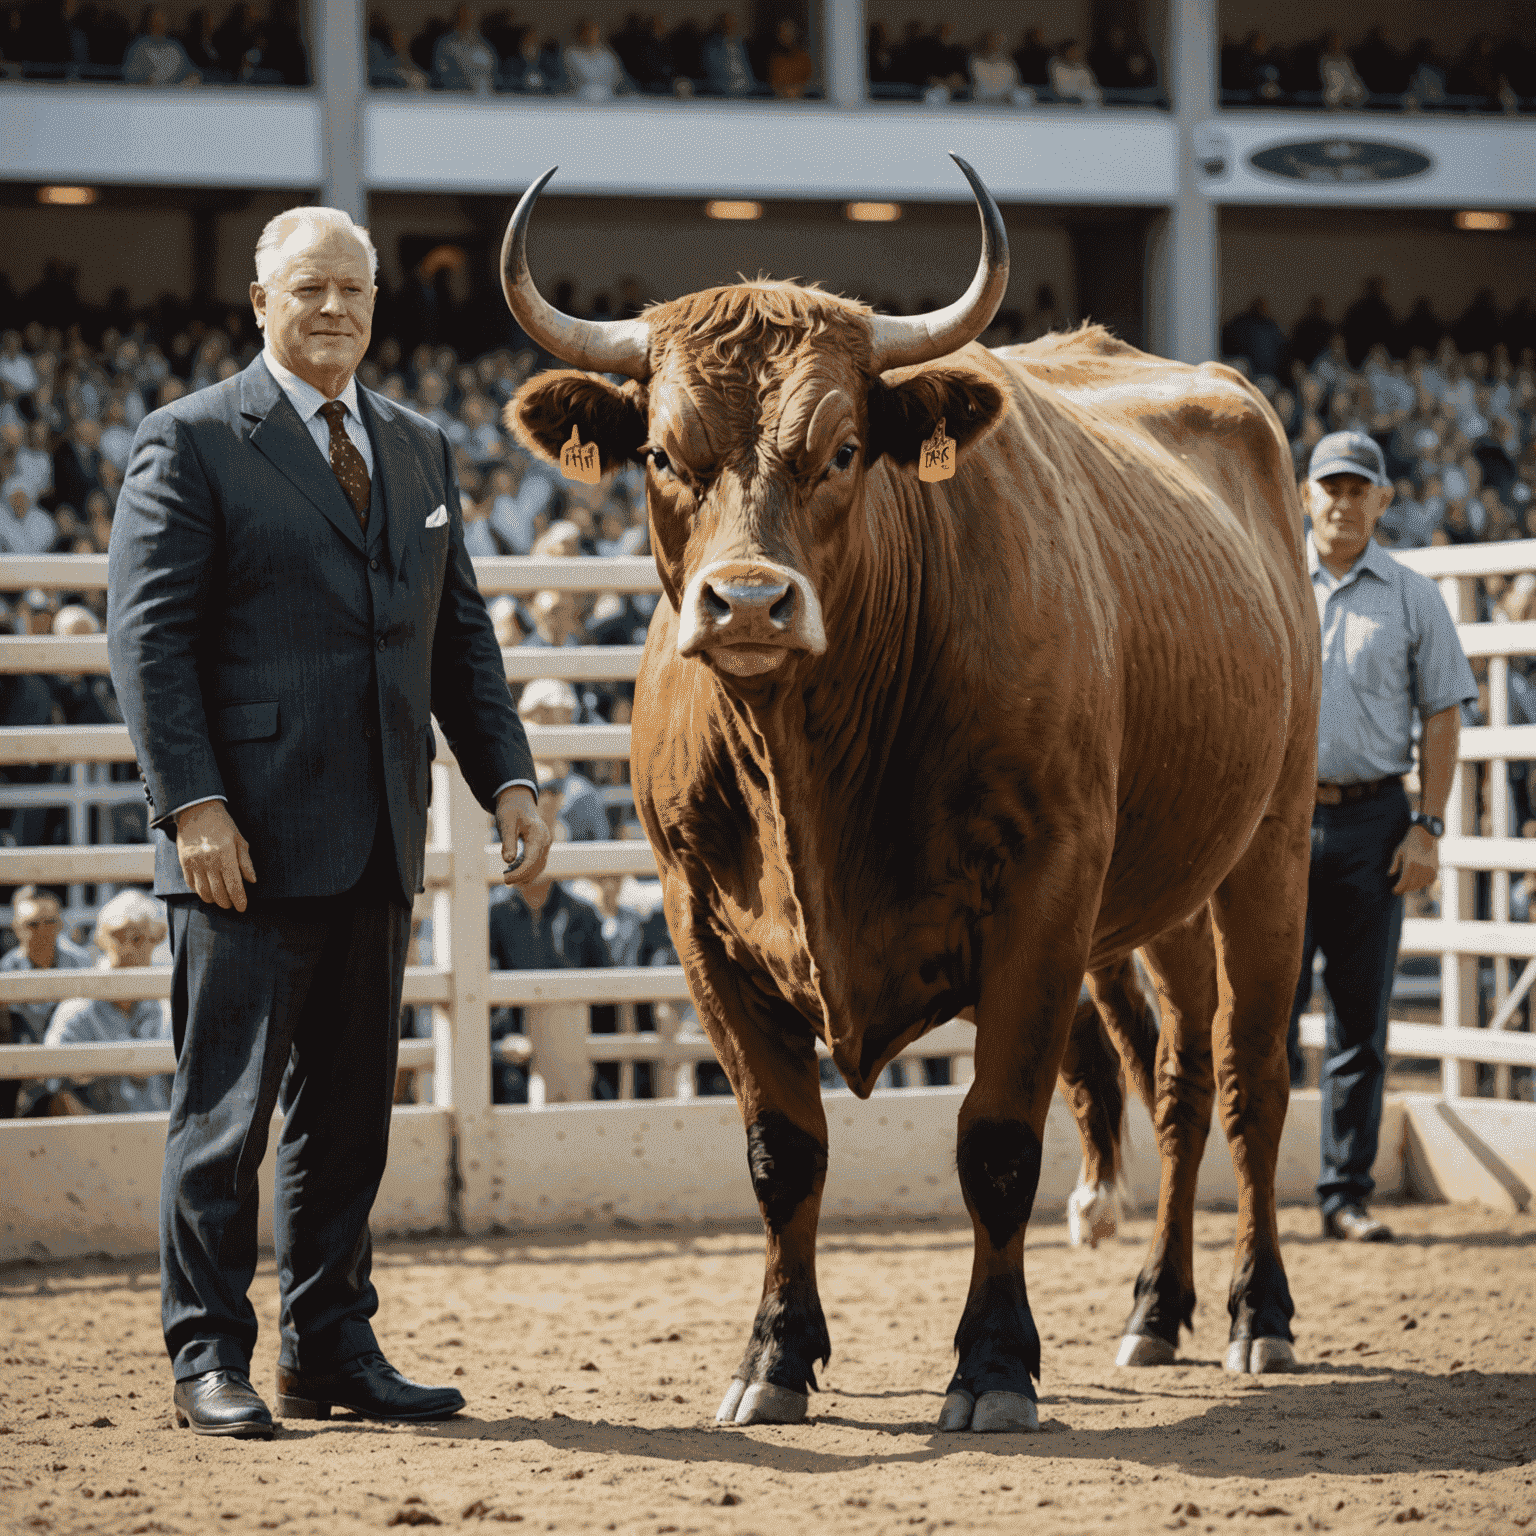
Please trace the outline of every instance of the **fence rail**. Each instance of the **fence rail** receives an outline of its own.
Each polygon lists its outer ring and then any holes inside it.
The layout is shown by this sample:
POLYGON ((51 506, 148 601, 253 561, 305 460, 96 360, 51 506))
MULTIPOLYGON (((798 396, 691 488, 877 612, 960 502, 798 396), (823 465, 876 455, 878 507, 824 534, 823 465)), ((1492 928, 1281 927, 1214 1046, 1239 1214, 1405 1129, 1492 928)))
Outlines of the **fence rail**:
MULTIPOLYGON (((1389 1051, 1442 1061, 1442 1091, 1450 1098, 1475 1091, 1473 1064, 1493 1064, 1506 1095, 1512 1066, 1536 1068, 1536 1038, 1517 1028, 1521 998, 1536 979, 1536 927, 1509 921, 1510 876, 1536 872, 1536 841, 1511 836, 1507 794, 1489 795, 1492 836, 1477 836, 1475 774, 1501 784, 1509 760, 1536 759, 1536 725, 1510 725, 1505 690, 1508 656, 1536 653, 1536 624, 1473 622, 1475 578, 1536 570, 1536 540, 1500 545, 1412 552, 1403 563, 1438 578, 1469 655, 1488 658, 1492 700, 1490 724, 1466 729, 1442 843, 1442 915, 1404 922, 1402 952, 1440 956, 1442 1024, 1392 1021, 1389 1051), (1479 962, 1494 959, 1493 1028, 1479 1027, 1479 962), (1476 872, 1490 873, 1494 920, 1473 920, 1472 883, 1476 872), (1505 961, 1528 962, 1512 989, 1505 961)), ((685 1003, 687 994, 680 967, 544 972, 491 972, 486 946, 486 891, 502 877, 499 847, 486 841, 489 825, 440 740, 433 833, 425 870, 434 913, 434 965, 407 968, 404 1001, 433 1008, 434 1038, 401 1042, 401 1065, 431 1071, 435 1101, 471 1127, 488 1107, 492 1060, 541 1062, 537 1039, 489 1040, 489 1008, 513 1005, 556 1013, 590 1004, 685 1003)), ((655 592, 660 584, 650 559, 504 559, 474 562, 483 592, 655 592)), ((94 847, 0 849, 0 884, 143 882, 153 877, 153 850, 140 844, 94 847)), ((170 1070, 170 1045, 148 1042, 118 1045, 0 1047, 0 1077, 68 1077, 170 1070)), ((0 728, 0 765, 133 762, 134 753, 123 726, 0 728)), ((170 969, 0 973, 0 1004, 86 995, 127 1001, 168 996, 170 969)), ((586 1062, 653 1062, 678 1071, 712 1057, 703 1035, 676 1026, 668 1032, 564 1036, 586 1062)), ((632 680, 639 668, 640 646, 505 651, 510 679, 632 680)), ((100 673, 106 671, 106 638, 0 637, 0 672, 100 673)), ((97 556, 0 557, 0 590, 42 587, 98 591, 106 582, 106 558, 97 556)), ((557 844, 549 868, 556 878, 655 874, 654 857, 643 843, 557 844)), ((583 760, 628 758, 628 726, 527 727, 535 755, 583 760)), ((941 1026, 902 1053, 905 1057, 950 1057, 965 1076, 975 1031, 958 1021, 941 1026)), ((1321 1044, 1321 1017, 1303 1019, 1303 1042, 1321 1044)))

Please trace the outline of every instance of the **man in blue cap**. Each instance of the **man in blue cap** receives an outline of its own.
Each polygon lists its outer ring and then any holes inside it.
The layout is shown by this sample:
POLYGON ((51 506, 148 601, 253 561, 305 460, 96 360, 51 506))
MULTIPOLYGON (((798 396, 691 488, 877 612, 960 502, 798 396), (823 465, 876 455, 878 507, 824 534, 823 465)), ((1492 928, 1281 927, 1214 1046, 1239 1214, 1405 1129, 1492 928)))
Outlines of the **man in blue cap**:
POLYGON ((1317 789, 1302 970, 1292 1010, 1289 1046, 1294 1083, 1300 1063, 1298 1021, 1311 997, 1315 951, 1325 955, 1324 981, 1332 1004, 1322 1072, 1321 1172, 1317 1188, 1325 1237, 1364 1242, 1392 1241, 1390 1230, 1368 1212, 1385 1080, 1388 1013, 1406 893, 1428 887, 1438 873, 1438 844, 1458 754, 1461 703, 1476 699, 1476 686, 1453 621, 1433 581, 1400 565, 1372 536, 1393 495, 1380 447, 1365 433, 1344 431, 1325 436, 1313 450, 1303 496, 1312 521, 1306 550, 1321 625, 1323 657, 1317 789), (1421 719, 1420 810, 1412 813, 1402 779, 1413 767, 1412 716, 1421 719))

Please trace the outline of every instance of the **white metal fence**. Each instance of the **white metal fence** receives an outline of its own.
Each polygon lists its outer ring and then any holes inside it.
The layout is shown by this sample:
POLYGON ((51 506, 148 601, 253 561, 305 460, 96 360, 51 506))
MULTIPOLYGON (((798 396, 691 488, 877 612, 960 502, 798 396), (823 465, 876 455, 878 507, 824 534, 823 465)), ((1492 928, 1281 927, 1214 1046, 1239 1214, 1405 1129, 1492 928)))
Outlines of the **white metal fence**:
MULTIPOLYGON (((1491 822, 1487 835, 1475 824, 1479 767, 1499 786, 1511 761, 1536 760, 1536 726, 1508 723, 1508 657, 1536 654, 1536 623, 1475 623, 1477 578, 1536 571, 1536 540, 1420 551, 1398 557, 1438 579, 1469 656, 1489 659, 1490 723, 1465 729, 1443 840, 1440 917, 1407 920, 1401 952, 1440 957, 1440 1024, 1392 1022, 1388 1049, 1396 1055, 1439 1059, 1446 1099, 1476 1093, 1476 1063, 1493 1064, 1497 1096, 1510 1096, 1514 1067, 1536 1068, 1536 1040, 1528 1031, 1521 1005, 1536 978, 1536 925, 1510 921, 1511 878, 1536 870, 1536 841, 1512 835, 1507 793, 1486 794, 1491 822), (1491 871, 1492 918, 1474 920, 1474 879, 1478 871, 1491 871), (1493 962, 1487 1019, 1481 1017, 1479 967, 1493 962), (1510 961, 1525 962, 1511 985, 1510 961)), ((668 1096, 689 1097, 694 1063, 713 1059, 703 1035, 681 1027, 678 1008, 657 1032, 633 1033, 633 1008, 620 1009, 632 1032, 570 1036, 570 1009, 590 1004, 685 1003, 687 994, 680 967, 513 972, 489 969, 486 895, 503 867, 486 818, 448 755, 439 759, 425 881, 433 899, 433 963, 407 969, 404 1001, 432 1008, 433 1038, 401 1042, 401 1066, 430 1072, 433 1103, 452 1112, 463 1143, 490 1109, 492 1057, 528 1062, 538 1107, 541 1052, 576 1053, 589 1062, 655 1063, 668 1096), (529 1035, 491 1043, 489 1010, 507 1004, 529 1009, 529 1035)), ((486 595, 554 590, 585 592, 654 592, 660 586, 650 559, 477 559, 476 574, 486 595)), ((145 845, 0 848, 0 883, 148 883, 153 852, 145 845)), ((174 1064, 168 1043, 0 1046, 0 1078, 65 1077, 169 1071, 174 1064)), ((99 765, 134 760, 127 732, 122 726, 0 728, 0 766, 43 764, 99 765)), ((34 971, 0 974, 0 1005, 84 995, 122 1000, 168 996, 168 967, 127 971, 34 971)), ((633 680, 639 664, 639 646, 504 651, 508 679, 633 680)), ((108 669, 105 636, 77 638, 0 637, 0 672, 103 673, 108 669)), ((107 562, 100 556, 0 557, 0 591, 38 587, 84 592, 105 587, 107 562)), ((555 878, 654 874, 654 859, 644 842, 559 843, 549 859, 555 878)), ((527 728, 536 756, 577 760, 628 759, 630 729, 622 724, 527 728)), ((909 1058, 950 1057, 956 1083, 969 1078, 972 1027, 952 1021, 902 1053, 909 1058)), ((1311 1014, 1303 1020, 1303 1042, 1322 1044, 1322 1018, 1311 1014)), ((632 1071, 622 1070, 621 1095, 632 1092, 632 1071)))

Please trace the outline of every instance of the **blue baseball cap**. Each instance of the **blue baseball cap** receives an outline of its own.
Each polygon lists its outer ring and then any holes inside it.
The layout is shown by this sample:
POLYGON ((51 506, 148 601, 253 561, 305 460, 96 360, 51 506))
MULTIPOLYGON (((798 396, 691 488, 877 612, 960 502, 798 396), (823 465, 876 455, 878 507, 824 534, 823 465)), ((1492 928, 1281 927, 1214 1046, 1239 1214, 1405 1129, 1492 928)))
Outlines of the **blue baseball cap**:
POLYGON ((1356 431, 1341 431, 1326 435, 1315 445, 1309 464, 1308 479, 1319 480, 1331 475, 1345 473, 1356 474, 1381 487, 1390 485, 1381 448, 1369 435, 1356 431))

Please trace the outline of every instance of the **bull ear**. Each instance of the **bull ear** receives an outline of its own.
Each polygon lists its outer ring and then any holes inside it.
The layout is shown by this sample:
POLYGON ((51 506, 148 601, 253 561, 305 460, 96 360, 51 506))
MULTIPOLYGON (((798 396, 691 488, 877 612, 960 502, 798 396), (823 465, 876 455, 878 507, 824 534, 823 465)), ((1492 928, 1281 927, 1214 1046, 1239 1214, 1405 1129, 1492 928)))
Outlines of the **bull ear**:
POLYGON ((996 423, 1004 408, 1003 392, 982 374, 960 367, 926 368, 892 385, 877 377, 868 394, 869 449, 868 463, 887 453, 899 467, 916 462, 922 441, 931 436, 941 418, 946 424, 946 435, 955 441, 959 450, 978 440, 996 423))
POLYGON ((603 469, 636 458, 649 433, 644 387, 632 380, 619 388, 600 376, 573 370, 557 370, 538 375, 524 384, 504 410, 504 421, 523 445, 543 459, 556 463, 574 425, 583 443, 597 444, 603 469))

